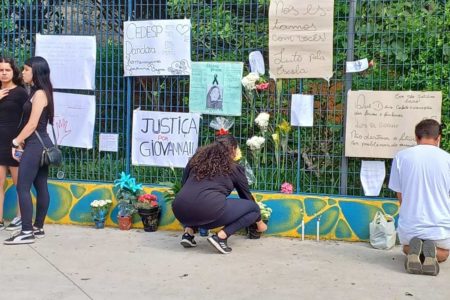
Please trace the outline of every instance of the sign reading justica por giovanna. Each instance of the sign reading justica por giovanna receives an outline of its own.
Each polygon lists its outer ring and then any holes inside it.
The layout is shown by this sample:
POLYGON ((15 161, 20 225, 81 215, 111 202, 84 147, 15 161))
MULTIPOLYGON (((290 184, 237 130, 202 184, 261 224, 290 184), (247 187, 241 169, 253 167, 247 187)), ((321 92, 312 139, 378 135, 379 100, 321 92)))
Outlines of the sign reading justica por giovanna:
POLYGON ((182 113, 135 110, 133 114, 132 143, 132 164, 136 165, 155 166, 184 168, 197 149, 200 125, 200 115, 195 113, 182 113))

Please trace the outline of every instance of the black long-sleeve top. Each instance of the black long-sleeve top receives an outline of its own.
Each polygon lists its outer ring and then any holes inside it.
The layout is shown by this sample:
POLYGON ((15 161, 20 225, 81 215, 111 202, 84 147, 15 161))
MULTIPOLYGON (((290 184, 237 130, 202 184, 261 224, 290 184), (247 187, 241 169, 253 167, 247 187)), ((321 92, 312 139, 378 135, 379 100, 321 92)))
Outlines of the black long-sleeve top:
POLYGON ((245 175, 245 169, 241 166, 237 164, 233 165, 231 174, 224 176, 216 176, 210 179, 206 178, 199 181, 195 178, 195 174, 188 164, 184 171, 182 181, 182 187, 175 199, 172 205, 173 212, 177 219, 185 226, 199 226, 213 222, 221 216, 224 210, 226 204, 227 198, 235 188, 238 193, 239 197, 243 199, 254 200, 249 188, 249 184, 245 175))

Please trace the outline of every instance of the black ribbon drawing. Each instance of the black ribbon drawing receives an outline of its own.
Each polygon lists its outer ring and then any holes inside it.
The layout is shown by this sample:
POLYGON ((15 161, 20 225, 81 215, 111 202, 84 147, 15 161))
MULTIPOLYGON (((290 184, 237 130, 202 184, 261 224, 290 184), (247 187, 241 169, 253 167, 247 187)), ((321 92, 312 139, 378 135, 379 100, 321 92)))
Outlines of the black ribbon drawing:
POLYGON ((214 79, 212 83, 214 85, 219 85, 217 78, 219 76, 216 74, 214 74, 214 79))

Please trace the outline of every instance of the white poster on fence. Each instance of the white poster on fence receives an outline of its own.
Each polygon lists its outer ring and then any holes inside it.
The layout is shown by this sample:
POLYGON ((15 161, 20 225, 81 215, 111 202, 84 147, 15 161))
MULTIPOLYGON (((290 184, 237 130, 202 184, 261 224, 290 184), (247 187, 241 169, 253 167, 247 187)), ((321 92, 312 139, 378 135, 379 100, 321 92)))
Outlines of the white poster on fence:
POLYGON ((333 74, 333 41, 334 0, 274 0, 270 2, 269 15, 269 64, 271 77, 276 78, 323 78, 329 81, 333 74))
POLYGON ((346 126, 345 149, 345 156, 350 157, 385 158, 393 158, 396 153, 400 150, 416 145, 415 135, 414 131, 415 125, 424 119, 434 119, 440 122, 441 116, 442 92, 389 91, 348 91, 346 126))
POLYGON ((196 113, 183 113, 135 110, 133 114, 132 139, 132 164, 137 165, 173 167, 177 167, 184 168, 197 149, 198 143, 200 124, 200 115, 196 113))
POLYGON ((124 76, 154 76, 177 75, 190 75, 191 71, 191 23, 189 19, 181 19, 179 20, 164 20, 132 21, 124 22, 124 76))
MULTIPOLYGON (((91 149, 93 146, 93 141, 96 107, 95 100, 95 96, 64 93, 54 92, 54 105, 55 109, 54 128, 58 145, 65 146, 91 149)), ((49 124, 47 131, 53 141, 53 135, 51 126, 49 124)))
POLYGON ((51 80, 54 88, 63 89, 95 90, 96 49, 96 40, 95 36, 48 35, 36 34, 36 48, 35 55, 43 57, 47 60, 51 71, 51 80))

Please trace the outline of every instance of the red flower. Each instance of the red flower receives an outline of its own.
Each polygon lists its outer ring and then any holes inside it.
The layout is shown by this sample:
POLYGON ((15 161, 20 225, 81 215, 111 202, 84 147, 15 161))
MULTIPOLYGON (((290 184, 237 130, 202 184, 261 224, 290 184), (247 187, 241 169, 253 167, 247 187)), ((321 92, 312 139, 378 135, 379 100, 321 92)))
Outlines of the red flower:
POLYGON ((143 194, 145 195, 141 195, 138 197, 138 201, 142 203, 147 203, 156 202, 157 204, 157 197, 155 195, 149 194, 143 194))
POLYGON ((256 90, 261 91, 267 90, 269 87, 269 83, 261 83, 256 85, 256 90))
POLYGON ((216 135, 219 136, 224 135, 228 135, 229 133, 229 131, 222 128, 216 132, 216 135))

